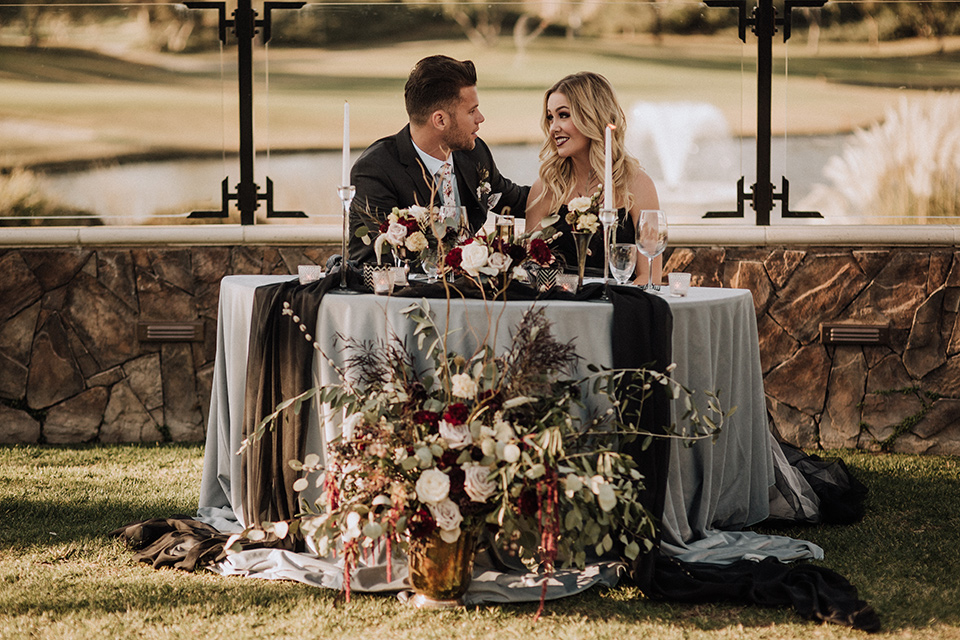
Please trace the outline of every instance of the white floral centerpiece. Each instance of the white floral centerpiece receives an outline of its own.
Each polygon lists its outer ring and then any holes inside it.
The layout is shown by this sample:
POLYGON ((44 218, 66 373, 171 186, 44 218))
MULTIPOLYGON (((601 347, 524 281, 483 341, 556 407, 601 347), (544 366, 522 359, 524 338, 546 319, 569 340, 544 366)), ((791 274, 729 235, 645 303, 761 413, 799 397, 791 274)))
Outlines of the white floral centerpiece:
MULTIPOLYGON (((398 258, 407 259, 416 256, 428 249, 435 249, 447 233, 449 223, 443 220, 435 208, 415 205, 404 209, 393 208, 386 220, 379 225, 377 238, 373 241, 378 263, 382 262, 382 256, 385 244, 398 258)), ((369 229, 363 225, 355 233, 369 244, 369 229)))
POLYGON ((567 204, 567 212, 565 219, 574 233, 581 232, 593 234, 597 232, 600 227, 599 212, 602 193, 602 188, 598 188, 592 196, 582 196, 574 198, 567 204))

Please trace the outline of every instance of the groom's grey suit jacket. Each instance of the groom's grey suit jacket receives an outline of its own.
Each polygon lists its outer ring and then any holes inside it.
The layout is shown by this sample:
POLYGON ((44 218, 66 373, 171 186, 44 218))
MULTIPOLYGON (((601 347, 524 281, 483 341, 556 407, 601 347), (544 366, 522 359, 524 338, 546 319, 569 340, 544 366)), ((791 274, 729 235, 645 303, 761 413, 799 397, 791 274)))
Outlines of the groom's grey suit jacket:
MULTIPOLYGON (((357 190, 350 211, 350 233, 349 258, 363 263, 375 260, 372 244, 367 246, 353 234, 364 223, 372 232, 394 207, 404 208, 414 205, 427 206, 431 201, 431 193, 436 193, 433 176, 427 175, 412 141, 409 124, 398 133, 378 140, 363 152, 352 168, 351 179, 357 190)), ((454 167, 461 205, 466 206, 471 231, 475 232, 485 223, 488 210, 498 212, 508 206, 513 215, 523 217, 529 187, 516 185, 500 174, 488 146, 479 137, 473 150, 467 151, 453 151, 454 167), (478 189, 482 180, 490 184, 490 191, 478 198, 478 189), (493 193, 501 195, 493 207, 488 207, 493 193)))

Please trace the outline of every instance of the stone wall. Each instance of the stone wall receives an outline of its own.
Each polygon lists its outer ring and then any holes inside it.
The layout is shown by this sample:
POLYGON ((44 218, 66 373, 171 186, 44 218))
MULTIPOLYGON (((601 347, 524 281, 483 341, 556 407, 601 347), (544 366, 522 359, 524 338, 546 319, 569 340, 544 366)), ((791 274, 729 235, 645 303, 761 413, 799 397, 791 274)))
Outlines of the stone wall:
POLYGON ((0 443, 43 443, 200 441, 204 438, 216 344, 216 323, 220 279, 229 274, 296 274, 298 264, 323 263, 331 250, 312 248, 195 247, 162 249, 109 247, 74 249, 21 249, 0 252, 0 443), (187 342, 154 342, 138 340, 137 323, 141 321, 203 322, 202 340, 187 342))
POLYGON ((755 300, 767 405, 777 430, 789 441, 803 447, 848 448, 960 455, 960 253, 953 248, 873 247, 791 247, 678 248, 670 253, 664 269, 692 272, 696 284, 750 289, 755 300), (821 342, 820 324, 838 322, 888 326, 888 339, 881 345, 842 344, 826 346, 821 342))
MULTIPOLYGON (((294 274, 298 264, 321 263, 338 248, 332 243, 311 248, 288 246, 204 246, 157 248, 0 248, 0 443, 38 443, 200 441, 204 436, 215 350, 219 280, 229 274, 294 274), (137 321, 203 322, 202 340, 189 342, 151 342, 138 339, 137 321)), ((693 272, 695 285, 750 288, 756 307, 767 398, 773 422, 784 437, 800 446, 960 454, 960 253, 953 248, 776 246, 736 247, 683 246, 667 250, 666 269, 693 272), (820 339, 820 323, 841 320, 890 326, 886 344, 825 346, 820 339)))

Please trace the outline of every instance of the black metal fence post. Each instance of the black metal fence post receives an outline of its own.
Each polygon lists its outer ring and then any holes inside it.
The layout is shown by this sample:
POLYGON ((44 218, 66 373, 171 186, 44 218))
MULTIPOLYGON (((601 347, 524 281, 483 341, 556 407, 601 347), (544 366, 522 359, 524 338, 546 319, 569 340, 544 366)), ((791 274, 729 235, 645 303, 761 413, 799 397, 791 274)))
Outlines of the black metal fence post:
POLYGON ((827 0, 786 0, 783 19, 779 19, 772 0, 759 0, 750 19, 746 18, 746 0, 704 0, 707 6, 737 8, 739 12, 739 37, 746 43, 746 26, 750 24, 758 39, 757 76, 757 112, 756 181, 751 187, 751 193, 747 194, 743 189, 744 181, 742 176, 738 182, 737 191, 738 206, 736 212, 706 212, 704 218, 723 218, 744 217, 743 201, 749 200, 756 213, 756 225, 769 226, 774 200, 780 200, 783 218, 821 218, 821 213, 789 211, 789 181, 783 176, 781 193, 776 192, 771 181, 771 165, 772 57, 772 42, 778 25, 784 25, 784 41, 789 40, 792 7, 822 7, 827 0))
POLYGON ((298 1, 284 2, 265 2, 264 7, 264 19, 256 20, 257 12, 252 8, 251 0, 240 0, 231 20, 225 19, 225 2, 199 0, 184 3, 190 9, 217 9, 219 13, 219 35, 221 42, 226 43, 227 27, 233 27, 238 45, 239 135, 240 180, 234 193, 229 193, 228 178, 224 178, 221 187, 222 198, 221 209, 217 211, 193 211, 189 218, 226 218, 229 214, 229 200, 236 200, 242 226, 255 224, 255 213, 261 199, 267 202, 267 217, 305 218, 306 214, 300 211, 274 211, 272 182, 268 176, 266 192, 261 194, 255 181, 254 168, 255 150, 253 138, 253 78, 252 49, 258 26, 263 30, 262 38, 265 44, 271 36, 271 10, 276 9, 299 9, 307 3, 298 1))

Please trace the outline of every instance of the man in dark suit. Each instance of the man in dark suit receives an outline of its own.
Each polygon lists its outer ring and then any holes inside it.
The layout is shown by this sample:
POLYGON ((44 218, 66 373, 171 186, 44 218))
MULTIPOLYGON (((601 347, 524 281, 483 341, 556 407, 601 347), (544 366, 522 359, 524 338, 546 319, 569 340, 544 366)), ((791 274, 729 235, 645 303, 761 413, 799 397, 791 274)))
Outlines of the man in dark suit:
POLYGON ((378 140, 364 151, 352 168, 351 182, 357 187, 350 214, 350 234, 349 259, 367 263, 376 259, 372 244, 366 244, 354 234, 357 229, 365 224, 375 237, 377 226, 393 208, 444 204, 441 174, 443 163, 452 163, 453 192, 447 191, 447 199, 456 198, 456 205, 466 207, 469 230, 473 234, 486 222, 488 211, 499 212, 508 207, 512 215, 523 216, 529 187, 516 185, 500 174, 489 148, 476 134, 484 118, 480 111, 475 67, 471 61, 459 61, 446 56, 437 55, 421 59, 410 73, 404 92, 409 124, 397 134, 378 140))

